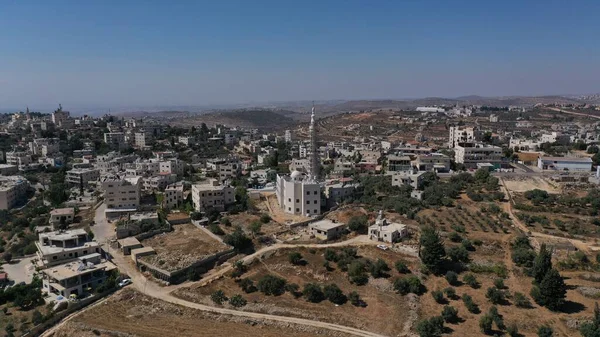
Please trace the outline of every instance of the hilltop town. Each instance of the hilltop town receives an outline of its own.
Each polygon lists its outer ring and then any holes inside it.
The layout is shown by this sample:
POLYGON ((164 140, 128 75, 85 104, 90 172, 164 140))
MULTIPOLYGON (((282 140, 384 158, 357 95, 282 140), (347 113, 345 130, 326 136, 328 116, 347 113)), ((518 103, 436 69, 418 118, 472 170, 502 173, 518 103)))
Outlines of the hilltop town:
POLYGON ((0 323, 2 336, 195 336, 203 329, 204 335, 289 336, 565 336, 596 336, 600 328, 600 312, 596 303, 600 295, 600 107, 584 99, 565 102, 543 102, 518 105, 446 104, 397 107, 397 103, 360 102, 360 109, 336 110, 320 116, 319 105, 304 110, 298 119, 288 110, 256 108, 205 115, 199 114, 75 116, 61 106, 49 114, 28 110, 0 115, 0 323))

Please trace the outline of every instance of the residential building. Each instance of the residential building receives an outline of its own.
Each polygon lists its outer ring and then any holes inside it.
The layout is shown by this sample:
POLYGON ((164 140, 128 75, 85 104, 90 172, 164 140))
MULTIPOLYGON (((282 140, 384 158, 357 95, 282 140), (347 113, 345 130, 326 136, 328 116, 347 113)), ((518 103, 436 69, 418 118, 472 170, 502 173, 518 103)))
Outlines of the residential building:
POLYGON ((407 156, 388 155, 388 166, 387 171, 390 172, 408 171, 412 169, 411 158, 407 156))
POLYGON ((330 207, 337 205, 346 200, 354 197, 358 187, 361 185, 357 183, 352 183, 352 178, 341 178, 341 179, 328 182, 325 186, 324 193, 327 202, 327 206, 330 207))
POLYGON ((408 235, 408 231, 406 225, 398 223, 391 223, 387 221, 384 216, 382 211, 380 211, 375 223, 368 228, 369 239, 376 241, 380 241, 389 243, 393 243, 398 241, 402 238, 408 235))
POLYGON ((147 132, 136 132, 134 135, 134 141, 135 147, 139 149, 143 149, 150 146, 152 143, 152 134, 147 132))
POLYGON ((449 157, 441 153, 433 153, 427 154, 417 155, 415 160, 411 164, 420 171, 448 172, 450 169, 450 163, 451 161, 449 157))
POLYGON ((399 186, 408 185, 416 189, 420 189, 422 185, 422 178, 426 171, 398 171, 394 172, 388 172, 388 175, 390 175, 392 180, 391 183, 392 186, 399 186))
POLYGON ((71 261, 90 254, 101 252, 101 248, 98 242, 91 241, 87 233, 84 229, 80 228, 81 229, 62 230, 51 232, 43 232, 39 234, 39 239, 35 243, 37 250, 37 254, 39 262, 42 267, 49 267, 71 261))
POLYGON ((82 257, 76 261, 49 268, 42 271, 43 277, 42 281, 43 291, 56 294, 68 298, 72 295, 81 296, 103 284, 111 271, 116 270, 116 266, 109 261, 101 262, 99 253, 82 257))
POLYGON ((51 211, 50 210, 50 215, 49 222, 51 225, 68 224, 72 223, 74 219, 75 215, 75 211, 74 208, 59 208, 51 211))
POLYGON ((13 175, 18 173, 19 169, 18 166, 14 165, 6 164, 0 164, 0 175, 7 176, 13 175))
POLYGON ((108 133, 104 133, 104 142, 109 145, 112 149, 116 149, 120 150, 129 148, 129 145, 126 140, 125 134, 122 132, 110 132, 108 133))
POLYGON ((590 172, 592 169, 592 159, 588 157, 577 158, 573 157, 548 157, 540 156, 538 159, 538 168, 545 170, 572 171, 579 172, 590 172))
POLYGON ((30 156, 27 152, 21 151, 14 151, 14 150, 6 153, 6 162, 7 164, 16 166, 21 170, 25 169, 28 165, 29 166, 32 162, 31 154, 30 156))
POLYGON ((329 240, 334 239, 342 235, 346 230, 346 224, 342 223, 334 222, 328 219, 324 219, 310 224, 309 227, 310 233, 320 240, 329 240))
POLYGON ((500 164, 503 155, 502 150, 500 147, 482 144, 465 144, 461 145, 457 145, 454 149, 455 155, 455 162, 462 164, 469 168, 475 168, 477 163, 485 162, 495 164, 500 164))
POLYGON ((462 128, 458 126, 450 126, 449 131, 449 141, 448 145, 451 149, 457 146, 461 143, 472 143, 481 140, 482 133, 478 129, 474 127, 466 127, 462 128))
POLYGON ((169 209, 173 209, 178 207, 182 204, 184 199, 183 197, 184 187, 182 182, 178 184, 174 184, 168 185, 165 189, 163 202, 165 207, 169 209))
POLYGON ((25 178, 21 176, 0 176, 0 210, 9 210, 26 200, 26 194, 29 184, 25 178))
POLYGON ((104 191, 104 198, 107 209, 126 210, 134 210, 139 207, 140 203, 141 177, 130 177, 122 178, 118 176, 113 175, 102 178, 102 188, 104 191))
POLYGON ((292 142, 292 135, 291 130, 285 130, 284 137, 284 141, 290 143, 288 142, 292 142))
POLYGON ((209 208, 213 208, 224 212, 226 205, 233 204, 235 201, 235 191, 232 187, 220 184, 218 180, 214 179, 210 179, 208 183, 192 185, 192 198, 195 209, 202 212, 209 208))
POLYGON ((100 173, 98 169, 84 168, 76 168, 68 171, 65 180, 66 183, 71 186, 76 186, 82 188, 84 188, 98 181, 100 177, 100 173))
POLYGON ((187 136, 179 136, 178 138, 178 142, 186 146, 190 146, 195 144, 196 142, 196 141, 195 137, 187 136))
POLYGON ((37 138, 30 142, 29 141, 29 146, 30 152, 34 155, 46 157, 47 156, 59 152, 59 138, 37 138))

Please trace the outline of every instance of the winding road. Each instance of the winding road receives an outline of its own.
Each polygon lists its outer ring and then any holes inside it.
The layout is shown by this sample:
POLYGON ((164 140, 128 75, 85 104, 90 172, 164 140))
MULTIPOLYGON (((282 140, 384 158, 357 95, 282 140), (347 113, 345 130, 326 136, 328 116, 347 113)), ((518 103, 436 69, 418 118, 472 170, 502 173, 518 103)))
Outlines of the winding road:
MULTIPOLYGON (((383 337, 383 335, 347 326, 313 320, 284 316, 242 311, 200 304, 185 300, 172 295, 173 290, 198 284, 204 284, 221 277, 233 269, 233 264, 226 264, 220 269, 211 271, 199 281, 170 286, 161 286, 147 279, 134 265, 131 259, 119 253, 111 254, 113 263, 117 265, 122 272, 129 275, 135 288, 146 295, 166 302, 212 313, 257 319, 288 323, 345 333, 350 335, 372 337, 383 337)), ((281 249, 304 247, 309 248, 319 248, 353 246, 376 245, 377 243, 370 240, 365 234, 345 241, 328 244, 277 244, 265 247, 241 259, 246 265, 270 252, 281 249)), ((104 220, 98 213, 102 212, 104 208, 99 206, 96 218, 96 225, 91 229, 103 239, 102 243, 107 244, 108 240, 105 234, 112 231, 112 225, 104 220)), ((92 305, 80 311, 68 316, 57 325, 45 332, 42 336, 53 336, 54 332, 67 322, 82 312, 95 306, 92 305)), ((102 299, 96 303, 103 303, 102 299)), ((112 251, 108 246, 108 251, 112 251)))

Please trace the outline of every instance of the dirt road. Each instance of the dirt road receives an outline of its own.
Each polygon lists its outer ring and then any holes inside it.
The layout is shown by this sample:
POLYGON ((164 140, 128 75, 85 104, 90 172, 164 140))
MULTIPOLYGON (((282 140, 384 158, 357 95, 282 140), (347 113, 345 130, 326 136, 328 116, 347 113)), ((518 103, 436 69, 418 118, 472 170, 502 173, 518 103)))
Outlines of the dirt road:
MULTIPOLYGON (((191 283, 186 283, 175 286, 167 286, 163 287, 147 279, 143 274, 138 271, 128 258, 118 253, 113 256, 113 261, 119 268, 123 272, 129 275, 132 280, 132 285, 138 290, 148 296, 167 302, 199 310, 226 315, 291 323, 323 329, 331 330, 358 336, 377 337, 382 337, 382 335, 350 327, 324 322, 292 317, 240 311, 224 308, 211 306, 195 303, 178 298, 172 295, 171 292, 176 289, 189 286, 198 283, 204 283, 219 277, 232 270, 233 266, 229 265, 217 271, 206 276, 199 281, 191 283)), ((256 252, 243 258, 244 263, 250 263, 256 259, 261 258, 264 254, 278 249, 293 248, 297 247, 316 248, 373 245, 378 243, 368 240, 367 236, 359 236, 346 241, 328 244, 307 244, 303 245, 283 244, 278 244, 263 248, 256 252)), ((70 319, 79 313, 76 313, 64 320, 55 327, 47 331, 43 336, 52 336, 53 332, 70 319)))

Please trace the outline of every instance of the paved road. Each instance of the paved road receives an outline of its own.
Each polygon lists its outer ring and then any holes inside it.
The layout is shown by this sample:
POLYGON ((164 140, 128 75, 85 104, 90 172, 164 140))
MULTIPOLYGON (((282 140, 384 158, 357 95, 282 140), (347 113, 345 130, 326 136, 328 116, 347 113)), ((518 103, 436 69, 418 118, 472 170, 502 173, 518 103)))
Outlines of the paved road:
POLYGON ((95 210, 94 225, 90 227, 94 235, 96 241, 101 244, 105 244, 109 240, 115 237, 114 225, 107 221, 104 213, 107 206, 103 203, 95 210))

